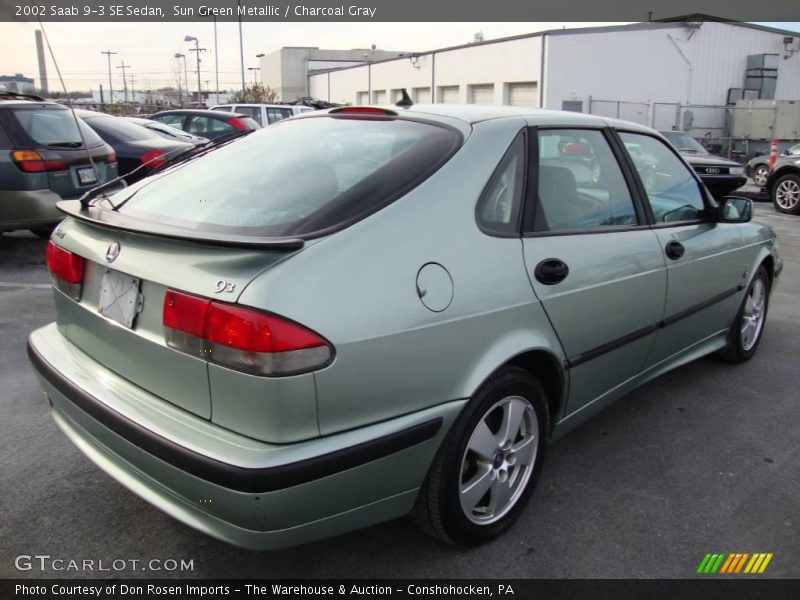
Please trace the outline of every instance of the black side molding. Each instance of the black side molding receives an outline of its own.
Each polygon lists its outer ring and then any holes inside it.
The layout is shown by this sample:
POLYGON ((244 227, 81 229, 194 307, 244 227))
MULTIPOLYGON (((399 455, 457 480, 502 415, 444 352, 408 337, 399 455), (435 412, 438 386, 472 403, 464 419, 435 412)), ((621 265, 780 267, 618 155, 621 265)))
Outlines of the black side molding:
POLYGON ((572 357, 567 360, 568 367, 575 367, 644 337, 660 329, 671 325, 734 295, 743 289, 746 285, 740 284, 697 304, 663 319, 653 324, 572 357))
POLYGON ((234 490, 249 493, 260 493, 274 491, 302 484, 359 466, 403 450, 432 438, 439 432, 443 419, 439 417, 382 437, 319 456, 280 466, 251 469, 227 464, 194 452, 154 433, 110 408, 78 387, 62 375, 33 348, 29 340, 27 348, 28 355, 35 369, 52 385, 78 407, 100 423, 128 441, 156 457, 188 473, 215 484, 234 490))

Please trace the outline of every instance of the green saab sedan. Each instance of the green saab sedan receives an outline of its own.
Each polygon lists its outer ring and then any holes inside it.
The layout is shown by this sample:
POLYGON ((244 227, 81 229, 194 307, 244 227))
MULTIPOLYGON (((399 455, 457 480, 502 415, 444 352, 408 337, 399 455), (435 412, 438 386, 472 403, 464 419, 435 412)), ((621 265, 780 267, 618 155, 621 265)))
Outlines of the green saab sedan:
POLYGON ((716 203, 691 168, 658 133, 635 124, 586 115, 518 108, 438 105, 403 107, 345 107, 297 116, 190 158, 115 194, 59 204, 69 216, 55 231, 46 251, 58 319, 30 335, 28 351, 60 429, 84 454, 123 485, 184 523, 238 546, 275 550, 407 515, 435 537, 457 544, 476 544, 499 536, 520 515, 540 475, 546 446, 636 386, 712 351, 735 363, 756 353, 782 264, 772 229, 751 222, 751 202, 731 197, 716 203), (646 162, 629 155, 635 146, 646 162))

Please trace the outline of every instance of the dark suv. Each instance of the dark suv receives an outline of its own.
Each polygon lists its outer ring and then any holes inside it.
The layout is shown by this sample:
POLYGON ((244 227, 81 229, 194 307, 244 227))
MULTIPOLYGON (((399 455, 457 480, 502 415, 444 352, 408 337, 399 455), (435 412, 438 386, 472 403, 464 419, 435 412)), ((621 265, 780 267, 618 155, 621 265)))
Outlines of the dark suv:
POLYGON ((765 185, 776 210, 782 213, 800 215, 800 155, 785 155, 778 159, 768 177, 765 185))
POLYGON ((0 92, 0 232, 21 229, 29 229, 38 235, 47 236, 64 216, 55 206, 59 200, 81 197, 88 189, 117 177, 117 159, 113 150, 89 127, 62 105, 47 101, 37 96, 0 92))

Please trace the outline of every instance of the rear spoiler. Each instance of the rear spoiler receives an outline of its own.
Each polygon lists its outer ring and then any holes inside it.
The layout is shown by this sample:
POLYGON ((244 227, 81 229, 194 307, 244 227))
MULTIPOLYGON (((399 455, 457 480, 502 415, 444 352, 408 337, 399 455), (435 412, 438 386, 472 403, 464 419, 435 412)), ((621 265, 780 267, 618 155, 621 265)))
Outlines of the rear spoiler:
POLYGON ((257 248, 273 250, 299 250, 305 245, 304 240, 299 238, 273 237, 258 237, 208 232, 203 232, 165 225, 156 222, 139 219, 111 210, 101 208, 97 206, 82 206, 80 199, 57 202, 57 208, 69 216, 81 221, 107 228, 147 235, 229 247, 257 248))

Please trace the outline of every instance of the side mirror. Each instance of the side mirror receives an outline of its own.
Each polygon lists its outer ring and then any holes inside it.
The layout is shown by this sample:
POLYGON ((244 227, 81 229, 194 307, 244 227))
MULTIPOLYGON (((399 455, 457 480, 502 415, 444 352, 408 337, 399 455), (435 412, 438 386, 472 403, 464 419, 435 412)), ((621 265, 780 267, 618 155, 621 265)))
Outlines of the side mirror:
POLYGON ((720 202, 718 209, 718 221, 729 223, 745 223, 751 220, 753 212, 753 204, 750 199, 739 197, 729 196, 723 198, 720 202))

